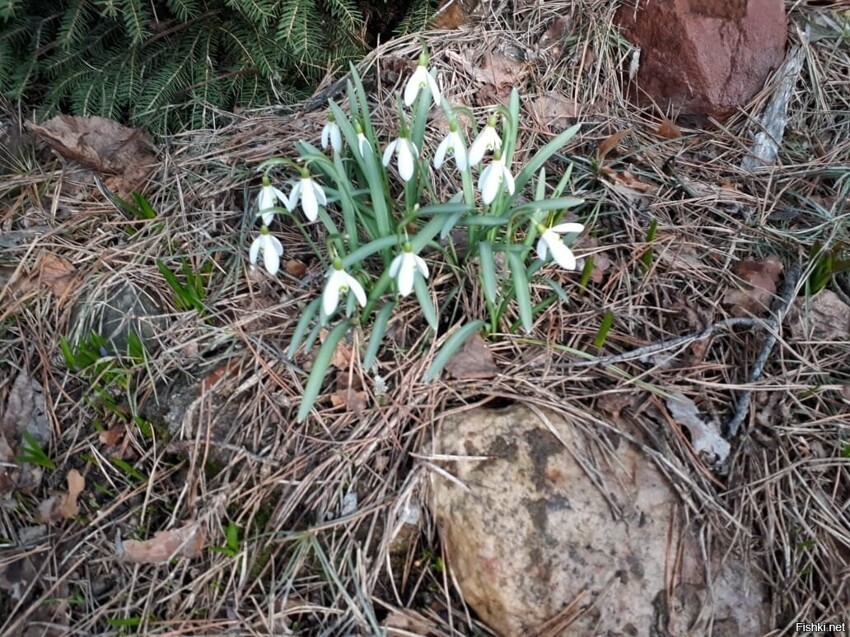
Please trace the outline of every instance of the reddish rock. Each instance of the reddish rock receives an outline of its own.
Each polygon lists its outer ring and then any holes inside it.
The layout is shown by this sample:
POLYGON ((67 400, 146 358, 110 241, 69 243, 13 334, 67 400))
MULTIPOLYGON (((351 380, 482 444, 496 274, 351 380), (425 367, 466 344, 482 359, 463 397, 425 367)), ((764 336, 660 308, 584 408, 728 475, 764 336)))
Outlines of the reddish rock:
POLYGON ((665 110, 670 106, 675 113, 686 115, 705 115, 720 119, 727 117, 753 97, 763 86, 768 74, 783 61, 786 38, 786 21, 783 0, 640 0, 636 10, 634 0, 630 0, 617 11, 616 19, 627 39, 641 49, 636 96, 641 104, 653 101, 665 110))

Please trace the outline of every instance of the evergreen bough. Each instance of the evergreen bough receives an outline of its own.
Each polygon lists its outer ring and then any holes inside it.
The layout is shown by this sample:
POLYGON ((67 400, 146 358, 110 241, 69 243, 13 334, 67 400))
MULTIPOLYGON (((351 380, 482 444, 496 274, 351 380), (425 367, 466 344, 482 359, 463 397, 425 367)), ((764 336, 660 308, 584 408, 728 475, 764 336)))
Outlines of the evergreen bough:
MULTIPOLYGON (((307 96, 324 74, 364 55, 364 1, 351 0, 0 0, 0 93, 37 108, 39 119, 61 112, 108 117, 158 133, 213 125, 217 112, 294 101, 307 96)), ((429 0, 413 0, 405 12, 402 30, 422 28, 429 14, 429 0)), ((398 2, 372 1, 372 11, 396 9, 398 2)))

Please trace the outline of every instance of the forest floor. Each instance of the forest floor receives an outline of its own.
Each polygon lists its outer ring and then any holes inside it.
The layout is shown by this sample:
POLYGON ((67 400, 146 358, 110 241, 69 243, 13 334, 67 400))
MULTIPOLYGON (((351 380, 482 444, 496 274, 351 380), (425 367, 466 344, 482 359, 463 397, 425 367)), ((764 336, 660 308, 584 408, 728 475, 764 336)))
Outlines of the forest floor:
MULTIPOLYGON (((444 415, 468 405, 522 402, 631 421, 665 458, 694 529, 747 560, 769 587, 773 635, 791 634, 795 622, 845 622, 850 593, 850 291, 847 277, 850 176, 850 16, 836 4, 789 2, 789 49, 800 50, 802 65, 788 102, 788 123, 775 163, 761 169, 742 168, 759 127, 758 117, 783 80, 772 76, 761 95, 721 125, 691 129, 623 98, 631 49, 613 27, 613 2, 519 2, 508 23, 496 16, 458 32, 430 32, 385 43, 358 66, 377 80, 370 97, 387 141, 395 135, 397 97, 425 39, 447 98, 472 110, 479 125, 513 86, 523 87, 515 164, 521 164, 566 127, 581 122, 580 132, 546 164, 553 186, 571 169, 566 194, 585 201, 569 213, 588 228, 573 247, 585 269, 570 274, 549 263, 542 272, 557 286, 533 281, 529 291, 537 312, 531 334, 519 328, 512 308, 484 339, 499 372, 488 380, 445 374, 426 384, 423 378, 441 345, 467 320, 488 317, 477 266, 471 261, 463 272, 429 261, 441 331, 431 332, 412 296, 393 314, 374 366, 365 369, 360 355, 369 341, 369 324, 358 327, 337 353, 311 415, 302 423, 295 419, 317 347, 286 353, 305 307, 321 293, 325 266, 292 224, 277 225, 286 252, 277 278, 247 264, 261 161, 293 154, 298 139, 317 144, 327 112, 286 113, 277 108, 221 116, 221 127, 155 141, 156 164, 141 190, 153 214, 127 218, 102 192, 125 194, 119 181, 97 189, 91 171, 44 153, 42 141, 5 164, 0 186, 0 554, 0 635, 164 634, 369 634, 488 635, 451 584, 427 501, 431 432, 444 415), (660 398, 671 391, 686 396, 732 445, 723 472, 693 449, 693 431, 668 416, 660 398), (556 23, 564 31, 562 49, 541 49, 541 37, 556 23), (123 349, 91 335, 124 329, 123 349)), ((440 196, 457 193, 459 183, 444 171, 434 177, 440 196)), ((431 157, 442 134, 428 134, 423 155, 431 157)))

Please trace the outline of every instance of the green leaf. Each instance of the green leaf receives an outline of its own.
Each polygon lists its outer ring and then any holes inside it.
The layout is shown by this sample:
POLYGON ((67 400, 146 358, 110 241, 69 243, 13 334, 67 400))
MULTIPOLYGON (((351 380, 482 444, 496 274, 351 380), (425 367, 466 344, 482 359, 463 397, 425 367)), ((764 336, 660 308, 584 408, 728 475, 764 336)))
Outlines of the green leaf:
POLYGON ((351 322, 346 320, 335 326, 326 337, 317 354, 310 373, 296 418, 298 423, 304 422, 312 409, 320 393, 336 347, 352 326, 351 322))
POLYGON ((397 304, 396 302, 392 301, 386 303, 377 314, 372 326, 371 335, 364 357, 363 366, 366 370, 371 370, 377 358, 377 354, 387 329, 390 317, 397 304))
POLYGON ((478 243, 482 277, 482 281, 485 298, 490 304, 495 304, 497 297, 497 279, 492 247, 489 241, 482 241, 478 243))
POLYGON ((549 158, 557 152, 573 137, 577 134, 581 127, 581 124, 577 124, 564 131, 538 151, 535 155, 517 176, 515 180, 515 193, 521 193, 525 185, 528 181, 545 163, 549 158))
POLYGON ((609 310, 605 314, 602 321, 593 343, 596 348, 601 349, 606 341, 609 332, 613 325, 615 316, 613 312, 609 310))
POLYGON ((479 319, 467 324, 463 326, 451 335, 435 356, 424 377, 424 382, 429 383, 436 378, 440 374, 447 363, 463 345, 470 336, 484 327, 485 322, 479 319))
POLYGON ((533 314, 531 301, 529 284, 526 272, 526 266, 520 255, 514 252, 510 252, 506 254, 510 263, 514 285, 514 293, 517 301, 521 322, 526 333, 530 333, 533 328, 533 314))
POLYGON ((321 296, 310 302, 304 310, 295 328, 289 347, 286 353, 288 359, 293 359, 302 341, 319 310, 321 303, 321 296))
POLYGON ((415 276, 414 281, 414 290, 418 301, 423 312, 424 317, 433 330, 437 331, 439 324, 438 316, 426 280, 420 276, 415 276))

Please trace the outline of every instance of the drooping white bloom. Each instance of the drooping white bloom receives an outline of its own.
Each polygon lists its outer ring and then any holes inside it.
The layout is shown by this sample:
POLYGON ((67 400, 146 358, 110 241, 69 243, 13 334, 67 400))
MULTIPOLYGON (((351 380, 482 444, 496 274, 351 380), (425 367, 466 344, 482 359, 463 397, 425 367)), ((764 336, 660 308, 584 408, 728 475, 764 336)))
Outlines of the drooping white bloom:
POLYGON ((570 248, 565 245, 560 235, 571 233, 579 233, 584 230, 584 226, 579 223, 564 223, 546 229, 543 225, 538 225, 538 231, 542 233, 537 244, 537 252, 540 259, 545 261, 551 251, 553 260, 564 269, 569 270, 576 270, 577 266, 576 259, 570 248))
POLYGON ((408 181, 413 177, 415 165, 415 159, 418 155, 418 148, 403 134, 387 146, 384 152, 382 162, 384 166, 389 165, 394 151, 397 155, 398 169, 400 175, 404 181, 408 181))
POLYGON ((495 128, 496 122, 496 116, 491 116, 486 126, 477 136, 469 150, 469 166, 475 166, 482 160, 484 155, 488 150, 496 152, 500 151, 502 146, 502 141, 495 128))
POLYGON ((329 115, 327 122, 322 130, 321 139, 321 145, 323 149, 327 149, 329 145, 338 153, 341 152, 342 146, 342 140, 340 127, 336 122, 333 115, 329 115))
POLYGON ((283 253, 283 247, 281 243, 277 238, 270 234, 267 226, 263 225, 260 230, 260 234, 252 243, 249 250, 249 260, 252 267, 256 265, 260 253, 262 253, 264 265, 266 269, 271 275, 275 275, 279 271, 280 259, 283 253))
POLYGON ((433 164, 435 169, 440 169, 444 163, 447 152, 451 150, 454 156, 457 167, 461 170, 465 170, 468 165, 466 149, 462 138, 459 132, 457 123, 453 121, 450 125, 450 131, 446 137, 442 140, 437 149, 434 157, 433 164))
POLYGON ((371 151, 371 145, 363 132, 357 132, 358 150, 361 157, 365 157, 366 153, 371 151))
POLYGON ((322 296, 322 307, 323 311, 326 316, 331 316, 337 308, 340 296, 345 295, 350 291, 353 292, 358 302, 361 306, 365 306, 366 302, 366 297, 364 289, 357 279, 346 272, 343 268, 340 260, 336 259, 331 269, 328 274, 328 280, 322 296))
POLYGON ((479 176, 478 184, 478 188, 482 196, 482 200, 485 205, 492 203, 501 190, 503 183, 509 194, 514 194, 515 186, 514 178, 505 164, 504 158, 497 152, 492 162, 486 166, 479 176))
POLYGON ((275 212, 263 212, 269 209, 277 207, 277 203, 280 202, 284 208, 290 209, 289 200, 284 193, 272 185, 268 176, 263 176, 263 184, 260 190, 257 200, 258 210, 262 219, 263 225, 267 226, 270 225, 275 216, 275 212))
POLYGON ((403 97, 405 105, 409 107, 413 105, 420 90, 427 86, 433 98, 435 103, 439 105, 441 101, 441 94, 437 82, 430 74, 427 67, 428 61, 428 56, 424 49, 420 55, 417 67, 415 71, 409 79, 405 87, 403 97))
POLYGON ((301 205, 305 215, 310 222, 316 221, 318 214, 318 205, 327 206, 327 198, 321 186, 314 181, 307 170, 303 168, 300 180, 295 184, 290 194, 288 208, 290 211, 294 209, 300 199, 301 205))
POLYGON ((404 297, 408 296, 413 289, 415 275, 417 271, 427 280, 429 273, 427 264, 420 256, 413 253, 412 248, 409 243, 406 243, 402 252, 394 258, 390 265, 389 273, 391 277, 397 280, 398 289, 400 294, 404 297))

